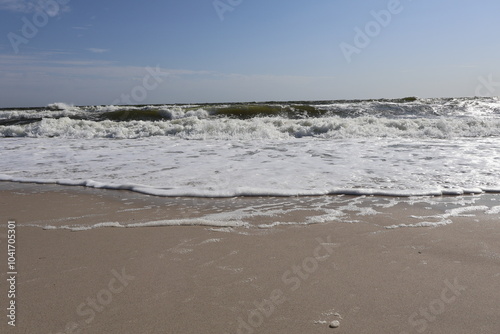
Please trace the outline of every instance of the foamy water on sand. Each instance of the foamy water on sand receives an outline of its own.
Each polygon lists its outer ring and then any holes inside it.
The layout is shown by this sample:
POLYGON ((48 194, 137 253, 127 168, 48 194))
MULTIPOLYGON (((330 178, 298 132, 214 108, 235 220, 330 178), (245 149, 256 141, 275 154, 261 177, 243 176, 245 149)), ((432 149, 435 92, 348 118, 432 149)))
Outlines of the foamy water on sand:
POLYGON ((403 228, 438 227, 465 220, 470 223, 485 221, 497 218, 500 211, 500 197, 494 194, 489 194, 458 196, 424 196, 408 197, 354 196, 340 195, 332 196, 256 197, 212 198, 181 197, 169 198, 144 195, 132 192, 112 192, 89 188, 65 187, 54 185, 39 186, 9 182, 0 184, 0 192, 9 191, 21 200, 27 196, 40 203, 32 204, 32 210, 39 210, 56 202, 71 207, 63 217, 44 212, 18 225, 42 228, 48 230, 60 230, 81 231, 106 228, 128 228, 175 226, 201 226, 213 231, 257 235, 271 233, 281 226, 293 226, 298 227, 325 223, 364 224, 380 232, 403 228), (84 199, 85 205, 73 206, 79 202, 78 198, 84 199))
POLYGON ((112 140, 108 139, 24 138, 14 138, 2 139, 3 172, 0 180, 27 181, 117 189, 128 189, 153 195, 166 196, 185 196, 226 197, 256 195, 271 196, 322 195, 329 194, 432 195, 474 193, 499 190, 500 158, 497 138, 473 138, 449 140, 418 140, 383 138, 330 140, 313 138, 301 139, 242 141, 214 140, 195 141, 158 137, 112 140))

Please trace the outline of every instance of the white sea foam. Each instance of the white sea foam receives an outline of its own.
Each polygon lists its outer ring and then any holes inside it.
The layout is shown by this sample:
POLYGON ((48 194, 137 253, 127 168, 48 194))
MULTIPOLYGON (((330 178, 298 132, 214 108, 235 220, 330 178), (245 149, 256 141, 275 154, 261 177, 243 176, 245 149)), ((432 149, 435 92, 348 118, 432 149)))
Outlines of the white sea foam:
POLYGON ((140 223, 125 224, 117 222, 106 222, 89 225, 83 225, 79 224, 71 225, 63 225, 57 226, 51 225, 29 224, 19 224, 20 227, 38 227, 47 230, 59 230, 82 231, 86 231, 101 228, 130 228, 151 227, 174 226, 204 226, 218 228, 224 228, 247 227, 247 223, 239 221, 217 221, 206 219, 175 219, 171 220, 166 220, 152 221, 140 223))
POLYGON ((374 140, 355 139, 331 140, 320 139, 308 140, 298 139, 254 141, 226 141, 210 140, 196 141, 150 137, 130 140, 90 139, 86 140, 55 138, 12 138, 2 140, 0 180, 9 181, 45 183, 113 189, 122 189, 159 196, 231 197, 238 196, 298 196, 334 194, 395 196, 407 197, 420 196, 458 195, 500 190, 500 166, 497 139, 479 139, 444 141, 378 139, 374 140))
POLYGON ((324 209, 324 214, 320 215, 312 215, 308 217, 307 216, 306 222, 310 224, 322 223, 327 222, 337 221, 344 217, 345 217, 346 213, 339 210, 331 209, 324 209))
POLYGON ((486 214, 500 214, 500 206, 496 206, 492 208, 487 211, 486 210, 486 214))
MULTIPOLYGON (((203 110, 190 111, 181 115, 176 114, 175 110, 161 111, 174 119, 168 122, 136 121, 127 121, 117 122, 109 120, 97 121, 69 118, 75 111, 66 110, 58 111, 60 118, 45 118, 38 122, 20 125, 0 126, 0 137, 59 137, 80 139, 97 138, 136 138, 156 136, 165 136, 186 139, 221 139, 246 140, 279 139, 313 137, 329 139, 362 138, 439 138, 443 139, 468 137, 472 138, 483 137, 500 136, 500 119, 495 118, 479 120, 474 118, 431 119, 427 118, 401 119, 377 118, 372 116, 363 116, 355 118, 345 118, 336 116, 299 120, 276 117, 256 118, 246 120, 222 118, 210 119, 204 118, 207 112, 203 110)), ((42 112, 38 117, 44 117, 42 112)))
POLYGON ((228 227, 245 227, 249 225, 245 222, 239 221, 218 221, 207 219, 180 219, 176 220, 163 220, 140 223, 128 224, 124 226, 128 228, 141 227, 149 227, 172 226, 202 226, 227 228, 228 227))
POLYGON ((466 213, 477 211, 485 211, 489 209, 487 206, 471 206, 469 207, 464 207, 452 209, 447 211, 447 212, 442 216, 446 218, 451 217, 466 217, 473 216, 475 215, 467 214, 466 213))
POLYGON ((46 107, 50 110, 79 110, 79 108, 74 106, 75 105, 65 103, 63 102, 57 102, 50 104, 46 107))
POLYGON ((448 225, 454 223, 450 220, 446 219, 438 222, 421 222, 414 224, 403 224, 387 226, 384 228, 388 229, 407 228, 428 227, 436 227, 448 225))
POLYGON ((447 210, 444 214, 439 215, 425 216, 410 216, 410 218, 415 219, 422 220, 418 223, 414 224, 403 224, 387 226, 386 229, 391 229, 407 227, 432 227, 443 226, 448 225, 454 222, 449 218, 460 217, 475 217, 475 214, 471 214, 474 212, 483 211, 487 214, 491 212, 495 213, 496 209, 491 207, 491 209, 487 206, 467 206, 465 207, 459 207, 447 210), (435 219, 438 221, 434 222, 425 221, 425 219, 435 219))

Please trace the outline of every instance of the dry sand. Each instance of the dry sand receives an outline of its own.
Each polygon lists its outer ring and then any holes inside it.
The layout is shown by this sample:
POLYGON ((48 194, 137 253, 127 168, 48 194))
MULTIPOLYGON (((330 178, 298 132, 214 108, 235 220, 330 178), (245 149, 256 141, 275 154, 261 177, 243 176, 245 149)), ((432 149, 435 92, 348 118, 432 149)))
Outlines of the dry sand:
MULTIPOLYGON (((498 333, 500 326, 500 223, 498 214, 454 218, 452 224, 435 228, 413 228, 385 229, 387 225, 410 222, 409 216, 423 210, 417 206, 407 207, 396 206, 379 215, 362 218, 362 223, 331 222, 306 226, 294 225, 266 229, 238 228, 228 231, 199 226, 188 227, 178 226, 139 228, 102 228, 76 232, 20 226, 16 230, 17 242, 16 328, 7 324, 6 224, 8 219, 15 219, 18 225, 34 223, 58 226, 74 222, 89 224, 106 221, 126 223, 198 215, 215 207, 248 206, 271 199, 175 199, 150 197, 123 191, 113 191, 44 185, 4 183, 0 183, 1 308, 4 314, 0 326, 0 333, 221 333, 396 333, 498 333), (339 328, 328 328, 333 320, 341 322, 339 328)), ((481 195, 481 201, 498 200, 498 195, 481 195)), ((295 199, 281 199, 285 205, 295 199)))

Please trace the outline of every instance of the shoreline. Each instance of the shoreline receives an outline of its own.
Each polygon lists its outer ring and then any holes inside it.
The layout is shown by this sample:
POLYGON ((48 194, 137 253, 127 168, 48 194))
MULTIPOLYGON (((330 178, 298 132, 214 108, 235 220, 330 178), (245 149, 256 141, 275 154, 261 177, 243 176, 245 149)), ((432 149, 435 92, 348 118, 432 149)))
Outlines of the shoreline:
POLYGON ((403 197, 427 197, 477 195, 484 194, 500 194, 500 186, 495 186, 467 188, 444 188, 438 187, 432 190, 417 189, 413 190, 389 189, 363 188, 337 188, 329 190, 320 191, 302 190, 288 190, 286 189, 279 191, 267 189, 254 189, 246 187, 234 191, 230 194, 225 194, 208 191, 198 192, 191 190, 184 190, 177 193, 172 191, 172 189, 167 189, 138 184, 116 184, 106 183, 90 180, 77 180, 63 179, 59 180, 51 179, 45 180, 41 179, 17 178, 0 174, 0 183, 9 183, 28 184, 44 186, 80 187, 103 190, 119 190, 132 192, 148 196, 172 198, 218 198, 222 199, 239 198, 264 197, 311 197, 334 196, 367 196, 390 197, 398 198, 403 197))
POLYGON ((0 195, 4 195, 4 202, 0 206, 4 212, 13 211, 21 225, 49 229, 85 230, 94 228, 121 227, 200 226, 214 227, 266 229, 278 226, 295 225, 309 225, 332 222, 355 223, 374 223, 382 228, 416 227, 422 226, 433 227, 451 224, 453 217, 478 214, 488 216, 500 213, 500 196, 495 193, 487 193, 463 195, 423 196, 404 197, 367 195, 277 196, 209 197, 168 197, 147 195, 125 189, 115 190, 53 184, 22 183, 14 182, 0 182, 0 195), (59 203, 57 210, 46 210, 55 203, 59 203), (378 223, 380 216, 386 216, 382 224, 378 223), (28 204, 24 203, 27 196, 31 197, 28 204))
MULTIPOLYGON (((0 183, 0 205, 3 219, 15 219, 17 223, 18 270, 17 327, 7 326, 5 315, 0 328, 5 333, 274 333, 497 333, 500 322, 500 292, 497 288, 500 277, 500 222, 497 213, 485 214, 500 205, 500 196, 492 194, 433 199, 428 201, 373 197, 357 198, 347 196, 331 198, 257 198, 215 199, 154 197, 127 192, 49 185, 15 184, 0 183), (125 228, 98 228, 74 232, 63 229, 45 229, 23 225, 36 223, 59 227, 73 224, 90 225, 105 221, 114 221, 125 225, 169 219, 189 219, 203 217, 236 217, 237 213, 247 225, 238 227, 188 226, 168 226, 125 228), (398 223, 413 224, 416 216, 446 215, 460 207, 475 208, 448 216, 452 224, 435 227, 385 228, 398 223), (327 328, 334 319, 340 322, 340 328, 327 328), (294 223, 271 226, 275 220, 294 223), (318 221, 302 224, 315 216, 318 221), (244 212, 253 210, 252 215, 244 216, 244 212)), ((4 245, 7 221, 0 223, 0 243, 4 245)), ((7 262, 5 250, 1 256, 3 264, 7 262)), ((5 280, 6 273, 2 270, 0 279, 5 280)))

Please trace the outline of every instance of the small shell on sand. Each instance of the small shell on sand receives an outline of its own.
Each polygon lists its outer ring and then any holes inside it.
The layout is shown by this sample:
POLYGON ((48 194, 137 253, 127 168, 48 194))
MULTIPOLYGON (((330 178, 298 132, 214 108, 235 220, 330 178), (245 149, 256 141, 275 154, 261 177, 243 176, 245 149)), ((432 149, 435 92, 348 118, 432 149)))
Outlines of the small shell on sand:
POLYGON ((329 326, 331 328, 338 328, 340 326, 340 322, 337 320, 335 320, 331 322, 329 326))

